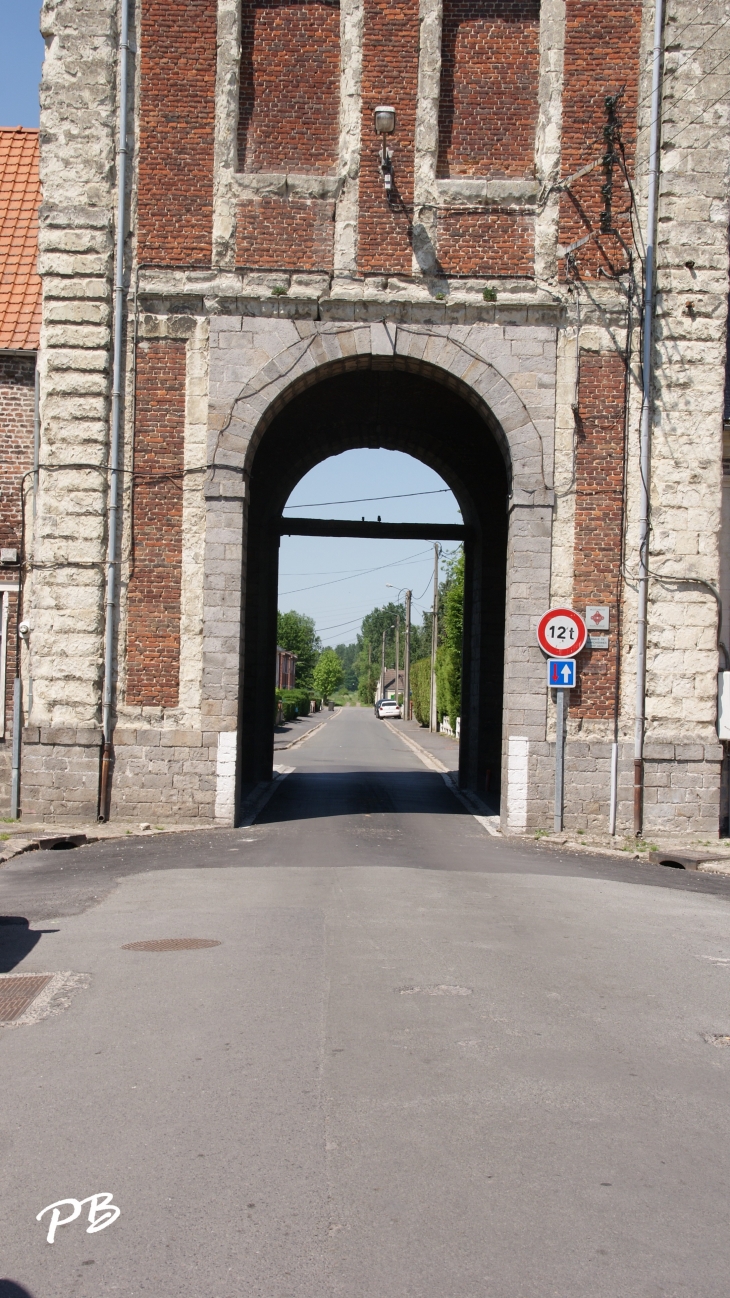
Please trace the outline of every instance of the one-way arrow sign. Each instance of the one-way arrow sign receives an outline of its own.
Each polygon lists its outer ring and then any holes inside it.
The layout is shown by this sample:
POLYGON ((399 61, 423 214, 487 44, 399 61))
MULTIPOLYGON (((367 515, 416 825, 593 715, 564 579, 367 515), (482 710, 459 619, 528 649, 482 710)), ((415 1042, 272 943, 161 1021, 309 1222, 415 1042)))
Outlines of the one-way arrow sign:
POLYGON ((547 683, 550 688, 571 689, 576 686, 576 659, 548 659, 547 666, 547 683))

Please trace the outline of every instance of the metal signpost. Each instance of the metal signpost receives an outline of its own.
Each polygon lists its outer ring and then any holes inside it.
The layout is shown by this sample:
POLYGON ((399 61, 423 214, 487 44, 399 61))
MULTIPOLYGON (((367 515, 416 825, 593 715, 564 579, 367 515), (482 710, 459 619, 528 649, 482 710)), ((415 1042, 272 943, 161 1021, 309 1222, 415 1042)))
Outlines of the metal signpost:
POLYGON ((550 610, 542 617, 538 626, 538 643, 547 657, 547 688, 556 689, 556 719, 554 831, 561 832, 563 824, 565 737, 567 702, 567 691, 575 687, 577 680, 575 655, 584 647, 587 637, 587 628, 582 618, 571 609, 558 608, 550 610))

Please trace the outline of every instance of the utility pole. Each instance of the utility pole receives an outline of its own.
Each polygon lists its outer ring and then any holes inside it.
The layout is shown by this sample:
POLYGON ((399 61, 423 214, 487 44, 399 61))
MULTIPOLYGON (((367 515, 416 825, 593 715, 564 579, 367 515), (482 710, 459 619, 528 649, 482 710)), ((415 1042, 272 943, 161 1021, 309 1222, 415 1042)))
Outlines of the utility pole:
POLYGON ((399 673, 400 651, 400 613, 396 616, 395 639, 395 694, 396 702, 398 702, 399 690, 399 673))
POLYGON ((369 639, 368 644, 368 692, 372 685, 372 643, 369 639))
POLYGON ((406 590, 405 595, 405 641, 404 664, 404 716, 406 720, 410 720, 410 645, 411 623, 411 600, 412 594, 411 590, 406 590))
POLYGON ((438 563, 439 549, 438 544, 434 542, 434 575, 433 598, 432 628, 431 667, 430 716, 430 731, 434 734, 437 730, 436 664, 436 655, 438 639, 438 563))
POLYGON ((381 666, 381 674, 379 686, 379 697, 382 698, 384 693, 385 681, 385 653, 386 629, 384 629, 382 635, 381 666))

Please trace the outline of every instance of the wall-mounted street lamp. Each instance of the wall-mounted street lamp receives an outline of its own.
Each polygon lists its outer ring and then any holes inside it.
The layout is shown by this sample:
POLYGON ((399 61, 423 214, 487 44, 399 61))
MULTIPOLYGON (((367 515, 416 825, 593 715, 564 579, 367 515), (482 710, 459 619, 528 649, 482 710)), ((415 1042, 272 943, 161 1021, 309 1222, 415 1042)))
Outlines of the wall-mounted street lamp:
POLYGON ((387 148, 386 137, 394 132, 396 123, 396 116, 395 109, 390 106, 377 106, 374 111, 374 126, 376 134, 380 135, 382 139, 382 148, 380 158, 380 165, 383 176, 385 189, 387 198, 390 199, 392 191, 393 175, 392 157, 387 148))

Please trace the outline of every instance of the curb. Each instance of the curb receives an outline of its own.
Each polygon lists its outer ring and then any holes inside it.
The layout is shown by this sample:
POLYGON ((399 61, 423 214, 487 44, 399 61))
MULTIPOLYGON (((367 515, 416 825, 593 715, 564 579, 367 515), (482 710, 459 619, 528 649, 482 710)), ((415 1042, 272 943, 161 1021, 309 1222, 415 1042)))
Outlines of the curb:
POLYGON ((501 836, 500 817, 489 812, 489 808, 475 795, 470 791, 460 789, 452 772, 441 761, 411 738, 400 731, 385 718, 383 723, 416 754, 426 767, 439 773, 451 791, 462 803, 478 823, 492 836, 501 836))
POLYGON ((339 715, 342 710, 340 707, 334 710, 331 719, 329 717, 322 721, 316 726, 311 728, 304 734, 287 743, 274 748, 274 753, 286 751, 305 742, 314 734, 323 728, 330 720, 339 715))

